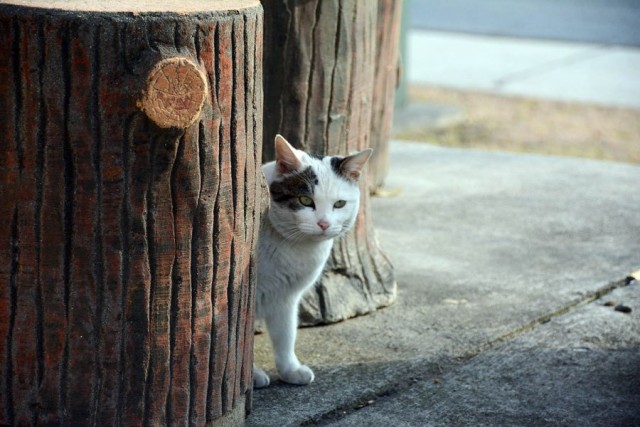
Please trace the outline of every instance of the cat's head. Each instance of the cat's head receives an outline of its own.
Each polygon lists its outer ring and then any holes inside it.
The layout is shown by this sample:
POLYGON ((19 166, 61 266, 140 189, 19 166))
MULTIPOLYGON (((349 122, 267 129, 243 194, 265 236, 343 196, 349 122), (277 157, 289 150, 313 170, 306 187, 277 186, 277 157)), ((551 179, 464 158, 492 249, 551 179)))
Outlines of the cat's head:
POLYGON ((347 232, 354 224, 359 207, 360 193, 358 181, 362 170, 372 153, 372 149, 367 149, 346 157, 336 156, 317 156, 295 149, 281 136, 277 135, 275 139, 276 160, 263 166, 271 194, 271 205, 269 211, 269 219, 274 228, 288 240, 298 241, 309 240, 319 241, 335 238, 347 232))

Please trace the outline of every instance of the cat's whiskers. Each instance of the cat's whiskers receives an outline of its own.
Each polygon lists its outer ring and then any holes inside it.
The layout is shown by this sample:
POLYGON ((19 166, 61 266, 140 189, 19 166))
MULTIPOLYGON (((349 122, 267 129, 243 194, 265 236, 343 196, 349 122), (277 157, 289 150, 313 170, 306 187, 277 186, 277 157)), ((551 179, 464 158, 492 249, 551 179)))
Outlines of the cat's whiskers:
POLYGON ((298 243, 306 237, 304 233, 296 227, 292 226, 283 231, 283 235, 284 239, 290 242, 294 243, 298 243))

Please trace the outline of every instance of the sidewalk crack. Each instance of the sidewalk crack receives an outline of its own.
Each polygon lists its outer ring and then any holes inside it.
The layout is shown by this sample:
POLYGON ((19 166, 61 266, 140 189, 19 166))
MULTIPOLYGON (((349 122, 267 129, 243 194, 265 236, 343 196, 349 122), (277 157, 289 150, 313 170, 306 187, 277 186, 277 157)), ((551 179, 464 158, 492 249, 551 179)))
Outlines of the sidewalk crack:
POLYGON ((610 49, 613 45, 602 44, 580 50, 581 51, 560 58, 551 60, 517 71, 515 71, 493 81, 494 90, 503 90, 508 85, 517 81, 525 80, 552 72, 564 67, 580 63, 600 57, 610 53, 610 49))

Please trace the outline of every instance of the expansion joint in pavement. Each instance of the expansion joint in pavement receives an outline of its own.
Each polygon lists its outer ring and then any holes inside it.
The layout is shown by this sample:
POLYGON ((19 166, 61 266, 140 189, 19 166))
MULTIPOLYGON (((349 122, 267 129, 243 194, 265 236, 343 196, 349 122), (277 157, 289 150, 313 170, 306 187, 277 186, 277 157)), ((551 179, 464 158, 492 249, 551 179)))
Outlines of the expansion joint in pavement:
POLYGON ((578 52, 561 58, 548 61, 502 76, 494 82, 494 90, 500 90, 505 86, 516 81, 524 80, 544 74, 565 67, 578 63, 591 60, 609 53, 607 49, 612 47, 612 45, 594 45, 578 52))
POLYGON ((545 314, 532 321, 488 342, 477 349, 467 354, 465 358, 471 358, 504 342, 512 339, 534 329, 540 325, 544 324, 555 318, 562 316, 571 312, 576 309, 592 302, 610 293, 616 289, 629 285, 634 280, 631 276, 626 278, 614 281, 592 292, 585 293, 578 300, 572 301, 565 305, 550 313, 545 314))
MULTIPOLYGON (((418 377, 424 377, 432 371, 433 366, 424 368, 429 371, 424 373, 416 372, 416 364, 408 362, 406 367, 396 374, 393 381, 387 383, 376 390, 364 393, 349 403, 338 407, 332 410, 303 422, 299 426, 320 426, 332 424, 367 406, 393 397, 406 391, 416 383, 418 377)), ((630 285, 635 279, 632 275, 623 279, 614 281, 582 296, 552 312, 543 315, 532 321, 482 345, 455 359, 448 362, 446 367, 450 369, 465 363, 479 355, 503 343, 526 333, 550 321, 555 318, 560 317, 601 298, 619 288, 630 285)), ((444 374, 444 368, 438 363, 438 375, 444 374)))

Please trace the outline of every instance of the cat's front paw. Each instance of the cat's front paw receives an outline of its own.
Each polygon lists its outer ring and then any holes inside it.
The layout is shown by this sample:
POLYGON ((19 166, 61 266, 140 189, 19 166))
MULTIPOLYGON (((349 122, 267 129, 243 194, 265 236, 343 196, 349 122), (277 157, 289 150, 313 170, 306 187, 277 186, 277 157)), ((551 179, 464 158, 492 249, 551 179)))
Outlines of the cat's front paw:
POLYGON ((305 365, 301 365, 295 369, 286 371, 280 371, 280 377, 283 381, 291 384, 302 385, 306 385, 312 382, 315 377, 313 372, 310 368, 305 365))
POLYGON ((270 379, 269 377, 264 370, 254 366, 253 369, 253 387, 257 389, 260 388, 267 387, 270 383, 270 379))

